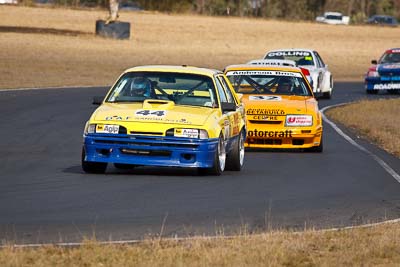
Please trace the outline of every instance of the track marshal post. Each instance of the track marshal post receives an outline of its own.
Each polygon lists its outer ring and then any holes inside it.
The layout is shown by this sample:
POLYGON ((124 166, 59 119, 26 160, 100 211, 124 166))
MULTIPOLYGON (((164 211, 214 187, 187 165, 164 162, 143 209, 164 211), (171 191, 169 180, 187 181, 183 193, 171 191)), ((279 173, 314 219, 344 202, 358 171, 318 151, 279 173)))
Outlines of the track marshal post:
POLYGON ((119 16, 118 12, 119 8, 119 0, 109 0, 109 17, 105 20, 96 20, 96 35, 108 38, 119 39, 130 39, 130 23, 128 22, 117 21, 119 16))

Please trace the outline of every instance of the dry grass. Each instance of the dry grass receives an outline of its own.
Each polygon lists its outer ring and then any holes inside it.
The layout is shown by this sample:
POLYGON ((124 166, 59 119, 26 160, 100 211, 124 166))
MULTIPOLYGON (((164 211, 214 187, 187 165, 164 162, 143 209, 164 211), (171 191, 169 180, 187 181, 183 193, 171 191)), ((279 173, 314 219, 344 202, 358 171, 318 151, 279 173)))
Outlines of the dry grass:
POLYGON ((193 15, 172 15, 144 12, 129 12, 121 13, 120 20, 132 22, 131 39, 124 41, 102 39, 94 36, 95 21, 108 15, 106 11, 92 10, 70 10, 54 8, 43 8, 0 6, 0 26, 36 27, 43 28, 65 29, 85 32, 93 34, 74 37, 44 34, 0 33, 0 71, 2 75, 0 82, 0 88, 84 85, 110 85, 122 71, 131 66, 147 64, 186 64, 221 69, 230 64, 246 62, 251 59, 262 57, 267 50, 286 47, 309 47, 318 50, 330 67, 336 80, 361 80, 372 58, 377 58, 386 48, 398 46, 397 38, 392 37, 400 35, 400 28, 395 28, 364 26, 339 26, 318 24, 309 22, 283 22, 270 20, 222 17, 209 17, 193 15))
POLYGON ((356 130, 361 135, 380 145, 384 149, 400 158, 400 134, 399 130, 400 120, 400 99, 390 99, 382 100, 364 100, 345 106, 332 109, 327 111, 327 115, 336 121, 339 121, 347 127, 356 130))
POLYGON ((397 266, 400 261, 400 228, 398 224, 388 224, 372 228, 367 228, 326 232, 307 231, 303 233, 277 232, 267 234, 242 236, 231 239, 199 239, 180 242, 176 241, 146 241, 138 245, 110 245, 104 246, 92 241, 79 248, 64 248, 49 246, 36 249, 27 249, 8 247, 0 249, 0 266, 130 266, 397 266))

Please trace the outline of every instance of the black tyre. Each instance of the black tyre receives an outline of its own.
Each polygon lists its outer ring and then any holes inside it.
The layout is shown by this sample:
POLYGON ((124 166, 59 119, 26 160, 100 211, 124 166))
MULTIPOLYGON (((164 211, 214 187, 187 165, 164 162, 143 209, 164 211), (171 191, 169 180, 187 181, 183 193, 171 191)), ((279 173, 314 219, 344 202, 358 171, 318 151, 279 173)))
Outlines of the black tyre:
POLYGON ((234 147, 227 155, 226 166, 226 170, 237 171, 241 171, 242 167, 243 168, 244 161, 245 147, 244 149, 245 134, 243 130, 242 130, 239 135, 237 142, 235 143, 234 147))
POLYGON ((366 90, 366 93, 369 94, 375 94, 373 95, 378 94, 378 90, 366 90))
POLYGON ((400 92, 400 90, 398 89, 390 89, 392 90, 387 90, 389 94, 399 94, 400 92))
POLYGON ((214 157, 213 167, 209 168, 199 168, 198 171, 200 175, 217 175, 217 176, 221 175, 225 168, 226 160, 226 153, 223 136, 221 135, 220 135, 216 151, 214 157))
POLYGON ((323 152, 323 139, 321 136, 321 141, 319 145, 317 146, 312 147, 307 149, 308 152, 312 152, 321 153, 323 152))
POLYGON ((323 94, 323 98, 327 99, 331 99, 332 93, 332 91, 328 91, 330 92, 324 92, 323 94))
POLYGON ((105 173, 107 167, 107 163, 97 162, 91 162, 85 161, 86 151, 85 153, 85 149, 83 146, 82 151, 81 163, 83 171, 87 173, 96 173, 100 174, 101 173, 105 173))

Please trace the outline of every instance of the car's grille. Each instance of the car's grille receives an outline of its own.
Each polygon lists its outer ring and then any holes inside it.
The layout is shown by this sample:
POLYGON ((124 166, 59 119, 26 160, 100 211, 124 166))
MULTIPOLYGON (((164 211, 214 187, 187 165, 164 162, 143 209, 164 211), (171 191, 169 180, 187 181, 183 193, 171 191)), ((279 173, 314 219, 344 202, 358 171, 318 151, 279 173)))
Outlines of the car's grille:
POLYGON ((160 150, 149 150, 133 149, 129 149, 123 148, 119 150, 124 154, 134 155, 147 156, 161 156, 170 157, 171 153, 170 151, 160 150))
POLYGON ((282 139, 252 139, 248 141, 250 143, 248 144, 252 144, 269 145, 282 145, 282 139))
POLYGON ((137 135, 146 135, 157 136, 161 136, 164 134, 161 132, 144 132, 134 131, 130 131, 130 134, 137 135))
POLYGON ((161 145, 160 143, 144 142, 139 139, 131 139, 127 138, 124 140, 119 140, 99 139, 95 139, 94 142, 98 144, 112 144, 136 146, 148 147, 161 146, 166 147, 189 148, 194 149, 198 148, 198 144, 194 144, 171 142, 163 142, 161 145))

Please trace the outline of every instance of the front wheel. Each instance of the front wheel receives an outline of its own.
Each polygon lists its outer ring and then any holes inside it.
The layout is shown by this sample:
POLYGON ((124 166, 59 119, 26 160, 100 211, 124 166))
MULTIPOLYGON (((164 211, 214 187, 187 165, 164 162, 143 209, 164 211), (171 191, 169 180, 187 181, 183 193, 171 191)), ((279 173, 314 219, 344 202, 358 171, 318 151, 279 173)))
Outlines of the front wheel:
POLYGON ((85 148, 83 146, 82 150, 81 159, 81 163, 83 171, 87 173, 95 173, 99 174, 101 173, 105 173, 107 167, 107 163, 99 162, 90 162, 85 160, 86 154, 85 148))
POLYGON ((233 148, 227 155, 226 170, 237 171, 241 171, 242 168, 244 164, 244 160, 245 150, 244 146, 245 134, 243 130, 239 133, 238 139, 233 148))
POLYGON ((198 170, 201 176, 202 175, 221 175, 225 168, 226 158, 226 152, 225 147, 224 140, 222 135, 220 135, 218 143, 217 148, 214 155, 213 166, 210 168, 199 168, 198 170))

